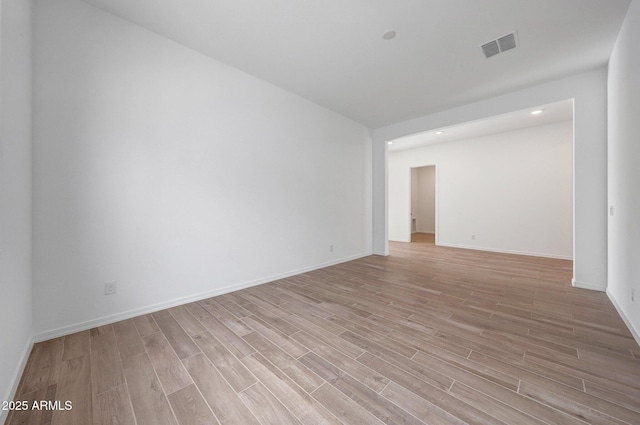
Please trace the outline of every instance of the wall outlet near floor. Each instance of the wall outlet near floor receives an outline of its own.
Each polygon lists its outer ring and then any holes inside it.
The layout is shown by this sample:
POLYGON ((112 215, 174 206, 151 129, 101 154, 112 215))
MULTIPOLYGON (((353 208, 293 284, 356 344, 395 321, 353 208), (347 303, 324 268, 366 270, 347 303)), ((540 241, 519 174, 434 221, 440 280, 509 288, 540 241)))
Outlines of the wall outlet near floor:
POLYGON ((105 295, 109 295, 116 294, 117 290, 117 282, 115 281, 109 281, 104 283, 104 293, 105 295))
POLYGON ((474 234, 471 235, 471 240, 476 240, 476 235, 474 234))
POLYGON ((633 287, 631 290, 631 301, 634 302, 635 302, 635 290, 633 287))
POLYGON ((329 247, 329 252, 333 252, 334 248, 333 244, 332 246, 331 244, 329 247))

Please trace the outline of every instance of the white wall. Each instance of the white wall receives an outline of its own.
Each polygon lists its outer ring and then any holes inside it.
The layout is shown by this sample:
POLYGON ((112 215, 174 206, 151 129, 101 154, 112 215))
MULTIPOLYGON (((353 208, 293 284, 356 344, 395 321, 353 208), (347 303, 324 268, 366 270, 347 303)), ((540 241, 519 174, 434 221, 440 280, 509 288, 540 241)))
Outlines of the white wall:
POLYGON ((388 235, 387 206, 391 201, 386 185, 387 141, 403 136, 485 118, 523 109, 574 98, 574 250, 573 285, 580 287, 605 291, 607 278, 607 85, 607 70, 603 68, 572 76, 426 116, 374 130, 373 158, 374 206, 374 253, 382 255, 388 254, 388 235))
POLYGON ((39 339, 201 297, 371 253, 371 137, 369 129, 326 109, 81 2, 73 0, 40 0, 35 3, 34 235, 35 328, 39 339), (104 281, 117 280, 118 294, 103 296, 104 281))
POLYGON ((640 73, 640 50, 637 45, 640 38, 640 1, 633 0, 613 52, 609 65, 608 93, 609 97, 608 112, 609 123, 608 130, 608 186, 609 204, 614 210, 609 219, 609 234, 608 245, 609 255, 607 292, 633 332, 636 339, 640 345, 640 164, 640 73), (635 290, 635 302, 631 301, 631 290, 635 290))
MULTIPOLYGON (((403 193, 402 188, 410 183, 405 178, 410 167, 438 163, 438 244, 443 245, 560 258, 572 258, 572 121, 559 123, 464 140, 389 153, 389 191, 403 193)), ((404 202, 389 205, 390 229, 401 229, 406 226, 404 202), (395 225, 394 218, 401 222, 395 225)), ((406 229, 404 234, 389 234, 392 240, 406 240, 406 229)))
MULTIPOLYGON (((31 349, 33 332, 32 321, 31 242, 31 28, 31 2, 27 0, 2 0, 0 6, 0 207, 0 323, 2 323, 0 349, 0 400, 11 400, 16 388, 21 370, 31 349)), ((0 411, 0 423, 4 422, 7 411, 0 411)))
POLYGON ((435 211, 436 205, 435 201, 436 197, 436 166, 417 167, 417 182, 418 186, 417 209, 416 227, 418 232, 425 233, 435 233, 435 211))

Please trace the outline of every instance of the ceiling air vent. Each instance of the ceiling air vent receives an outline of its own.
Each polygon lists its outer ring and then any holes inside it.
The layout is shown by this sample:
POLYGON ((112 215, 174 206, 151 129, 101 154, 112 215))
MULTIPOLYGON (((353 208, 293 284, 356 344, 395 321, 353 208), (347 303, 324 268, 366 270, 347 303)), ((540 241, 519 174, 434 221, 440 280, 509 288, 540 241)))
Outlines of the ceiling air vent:
POLYGON ((500 49, 496 40, 492 41, 482 45, 483 52, 486 58, 487 58, 491 57, 500 53, 500 49))
POLYGON ((481 47, 486 58, 494 56, 502 52, 515 48, 517 46, 515 32, 503 36, 495 40, 490 41, 482 45, 481 47))

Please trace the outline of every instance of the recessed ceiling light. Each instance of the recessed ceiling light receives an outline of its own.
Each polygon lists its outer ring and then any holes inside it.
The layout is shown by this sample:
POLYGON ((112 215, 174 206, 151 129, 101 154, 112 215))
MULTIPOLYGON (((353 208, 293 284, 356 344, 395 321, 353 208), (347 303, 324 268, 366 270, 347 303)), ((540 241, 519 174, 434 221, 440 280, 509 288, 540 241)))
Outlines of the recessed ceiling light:
POLYGON ((532 111, 531 114, 533 115, 537 115, 542 113, 544 111, 542 110, 534 110, 536 111, 532 111))
POLYGON ((382 38, 386 40, 390 40, 394 38, 396 35, 396 31, 392 30, 388 30, 383 33, 382 38))
POLYGON ((439 131, 437 131, 436 134, 439 135, 443 134, 445 132, 441 130, 439 131))
POLYGON ((393 141, 388 141, 388 143, 387 141, 388 145, 393 145, 393 141))

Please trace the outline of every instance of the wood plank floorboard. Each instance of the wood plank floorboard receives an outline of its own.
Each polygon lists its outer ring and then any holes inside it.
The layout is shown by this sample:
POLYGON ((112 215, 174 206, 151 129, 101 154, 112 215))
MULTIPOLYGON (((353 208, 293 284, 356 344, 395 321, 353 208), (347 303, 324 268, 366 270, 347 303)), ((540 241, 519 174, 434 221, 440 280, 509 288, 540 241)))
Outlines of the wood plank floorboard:
POLYGON ((93 425, 136 425, 130 399, 126 386, 122 385, 113 389, 94 396, 93 413, 93 425))
POLYGON ((219 423, 202 397, 195 385, 190 385, 168 396, 171 405, 180 425, 218 425, 219 423))
POLYGON ((57 410, 53 412, 52 419, 52 425, 84 425, 86 418, 91 418, 93 413, 92 405, 91 388, 90 361, 89 356, 83 356, 67 360, 62 362, 60 373, 60 381, 57 389, 56 396, 57 400, 72 401, 76 404, 69 410, 57 410))
POLYGON ((592 424, 640 425, 640 348, 605 294, 571 287, 572 261, 448 248, 433 245, 433 235, 415 234, 412 243, 391 243, 390 257, 371 256, 142 316, 35 344, 16 392, 16 401, 72 403, 72 410, 31 409, 10 411, 5 425, 32 424, 135 425, 150 424, 204 425, 229 424, 432 424, 436 425, 493 424, 577 425, 592 424))
POLYGON ((135 416, 136 423, 140 425, 146 424, 151 425, 174 425, 177 423, 172 413, 168 403, 167 398, 163 390, 147 353, 143 353, 124 360, 124 371, 132 405, 135 416))
POLYGON ((340 421, 306 391, 289 378, 279 369, 260 354, 255 354, 246 358, 242 361, 252 372, 302 423, 309 424, 328 424, 337 425, 341 423, 340 421))

